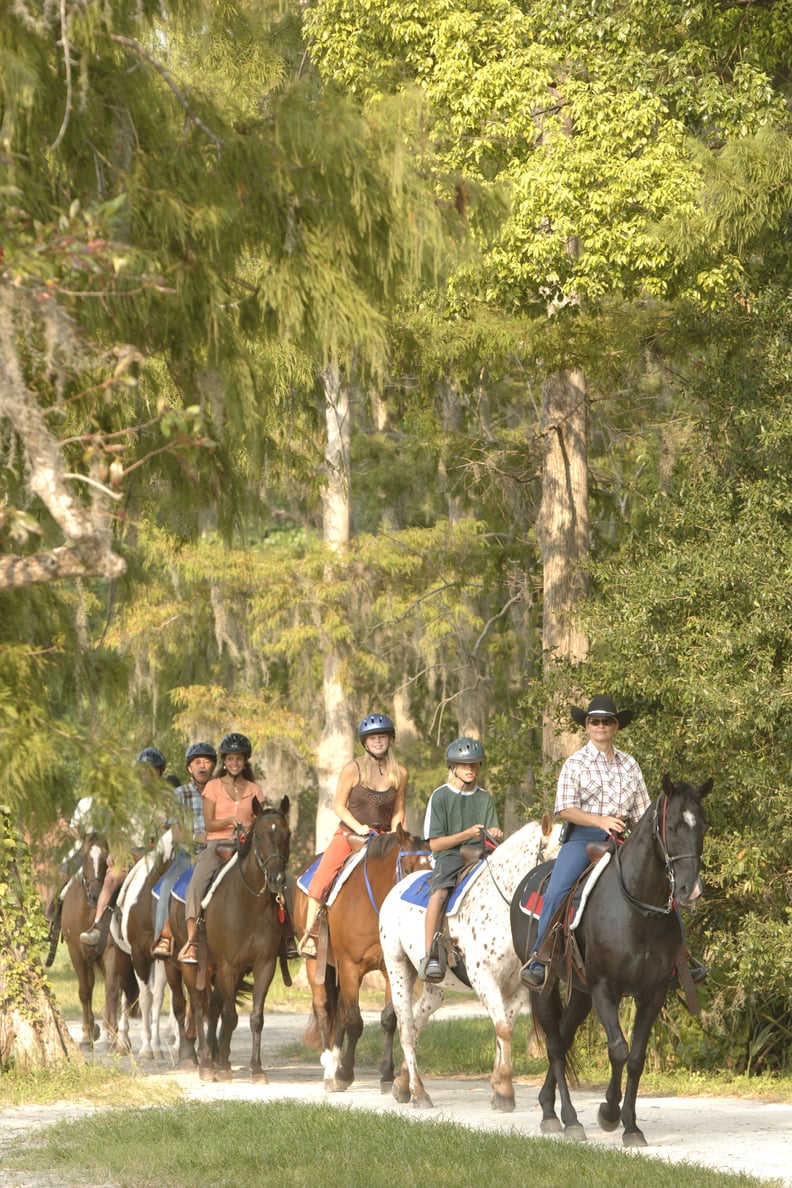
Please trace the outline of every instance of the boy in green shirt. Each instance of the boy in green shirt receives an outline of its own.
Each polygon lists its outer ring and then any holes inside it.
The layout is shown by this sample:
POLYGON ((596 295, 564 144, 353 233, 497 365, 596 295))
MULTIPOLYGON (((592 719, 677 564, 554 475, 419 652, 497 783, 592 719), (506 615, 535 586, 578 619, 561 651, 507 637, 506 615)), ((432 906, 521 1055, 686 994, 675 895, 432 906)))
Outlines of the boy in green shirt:
POLYGON ((427 807, 424 830, 431 852, 435 855, 430 897, 426 912, 425 925, 426 954, 419 968, 419 977, 429 981, 442 980, 442 968, 437 957, 432 955, 432 946, 443 908, 464 864, 459 848, 467 842, 479 839, 481 830, 485 829, 497 842, 503 838, 493 802, 488 792, 478 786, 477 779, 484 756, 483 745, 476 739, 461 737, 450 744, 446 752, 449 774, 447 782, 432 793, 427 807))

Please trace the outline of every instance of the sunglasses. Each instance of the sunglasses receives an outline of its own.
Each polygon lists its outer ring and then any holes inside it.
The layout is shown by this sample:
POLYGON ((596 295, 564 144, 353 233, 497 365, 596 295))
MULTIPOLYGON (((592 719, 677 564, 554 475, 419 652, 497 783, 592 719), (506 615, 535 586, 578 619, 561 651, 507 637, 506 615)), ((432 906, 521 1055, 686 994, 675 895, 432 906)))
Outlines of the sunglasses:
POLYGON ((618 719, 614 717, 602 717, 598 716, 596 717, 590 717, 587 721, 588 725, 612 726, 618 724, 618 719))

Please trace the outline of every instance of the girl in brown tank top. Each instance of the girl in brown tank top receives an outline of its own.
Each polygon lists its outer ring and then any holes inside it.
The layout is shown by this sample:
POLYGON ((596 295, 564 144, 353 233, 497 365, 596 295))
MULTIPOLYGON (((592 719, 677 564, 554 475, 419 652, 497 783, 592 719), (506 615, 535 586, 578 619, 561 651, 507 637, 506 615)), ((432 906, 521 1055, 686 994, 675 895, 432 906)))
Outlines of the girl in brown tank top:
POLYGON ((371 831, 390 832, 399 824, 404 824, 406 788, 408 777, 407 769, 397 762, 392 750, 395 733, 393 722, 384 715, 371 713, 359 724, 358 735, 366 753, 360 760, 353 760, 346 764, 340 773, 334 800, 334 810, 339 819, 339 824, 325 851, 309 886, 305 931, 299 947, 302 956, 316 956, 315 922, 320 902, 351 850, 349 835, 367 836, 371 831))

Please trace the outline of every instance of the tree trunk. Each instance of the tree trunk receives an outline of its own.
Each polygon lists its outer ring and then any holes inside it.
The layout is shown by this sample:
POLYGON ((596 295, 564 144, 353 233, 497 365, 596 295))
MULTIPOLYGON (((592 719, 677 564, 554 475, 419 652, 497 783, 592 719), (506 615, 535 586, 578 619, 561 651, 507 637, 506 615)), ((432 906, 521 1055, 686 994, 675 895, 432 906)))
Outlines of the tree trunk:
MULTIPOLYGON (((575 612, 586 591, 585 563, 588 555, 587 408, 584 376, 580 370, 559 372, 547 381, 543 389, 543 416, 544 460, 542 499, 536 525, 543 566, 543 648, 546 668, 558 660, 579 663, 585 659, 588 649, 588 636, 576 625, 575 612)), ((552 759, 567 757, 579 744, 579 738, 571 730, 557 736, 551 723, 545 723, 542 749, 552 759)))
MULTIPOLYGON (((323 691, 325 724, 317 751, 318 796, 316 826, 316 849, 323 849, 337 824, 333 803, 338 774, 345 763, 352 759, 354 751, 354 738, 348 698, 341 679, 344 657, 342 647, 331 639, 324 637, 323 650, 323 691)), ((327 442, 325 453, 326 482, 322 493, 324 542, 330 551, 341 558, 346 552, 350 535, 350 490, 349 486, 350 414, 347 388, 342 385, 338 365, 332 362, 323 373, 327 442)), ((335 580, 332 563, 327 563, 326 576, 328 581, 335 580)))
POLYGON ((9 816, 4 813, 0 816, 0 1071, 11 1067, 23 1071, 49 1068, 61 1063, 81 1063, 84 1057, 71 1037, 54 1001, 36 950, 40 947, 44 924, 26 844, 13 827, 9 816))
MULTIPOLYGON (((453 673, 449 673, 448 687, 454 691, 450 700, 457 718, 457 728, 460 735, 483 739, 488 712, 487 697, 489 683, 482 662, 473 653, 474 639, 459 638, 458 663, 453 673)), ((463 420, 458 386, 451 379, 443 378, 440 382, 439 389, 442 423, 446 435, 459 432, 463 420)), ((445 457, 441 452, 439 467, 440 486, 445 496, 449 524, 457 524, 464 515, 462 501, 451 487, 445 457)), ((462 600, 470 609, 471 618, 474 622, 481 609, 475 599, 463 595, 462 600)))

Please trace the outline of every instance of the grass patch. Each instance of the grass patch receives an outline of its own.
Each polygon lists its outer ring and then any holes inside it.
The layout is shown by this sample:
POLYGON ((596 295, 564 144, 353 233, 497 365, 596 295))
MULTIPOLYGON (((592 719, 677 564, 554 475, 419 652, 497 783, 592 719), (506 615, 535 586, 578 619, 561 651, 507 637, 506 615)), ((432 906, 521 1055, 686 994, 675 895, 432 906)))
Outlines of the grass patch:
POLYGON ((575 1144, 474 1131, 454 1123, 434 1122, 412 1131, 402 1116, 375 1115, 323 1105, 232 1103, 204 1104, 192 1102, 165 1109, 111 1111, 80 1122, 61 1123, 37 1133, 35 1146, 8 1156, 0 1165, 8 1170, 49 1175, 66 1184, 111 1183, 122 1188, 147 1188, 172 1183, 184 1188, 204 1188, 208 1184, 223 1184, 225 1188, 248 1188, 251 1183, 274 1182, 282 1188, 300 1188, 315 1182, 333 1188, 368 1188, 372 1184, 398 1183, 400 1188, 421 1188, 437 1180, 458 1185, 498 1184, 500 1188, 524 1188, 527 1177, 533 1188, 555 1188, 560 1184, 574 1184, 576 1188, 597 1188, 606 1183, 617 1188, 633 1188, 638 1177, 642 1188, 667 1188, 671 1176, 676 1188, 757 1188, 763 1182, 743 1174, 727 1174, 682 1164, 674 1165, 633 1153, 586 1148, 575 1144))
POLYGON ((129 1076, 114 1065, 63 1064, 54 1068, 32 1072, 20 1072, 14 1069, 5 1070, 0 1077, 0 1106, 47 1105, 63 1102, 119 1107, 172 1104, 182 1096, 178 1084, 168 1085, 160 1081, 154 1086, 148 1078, 129 1076))

